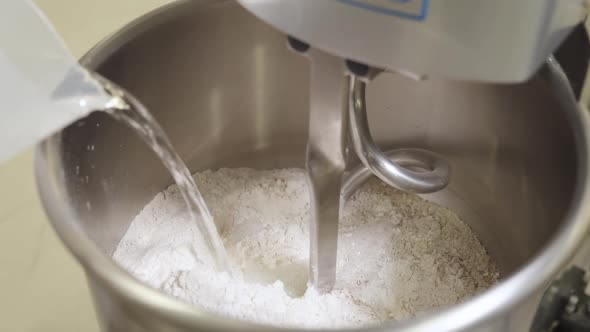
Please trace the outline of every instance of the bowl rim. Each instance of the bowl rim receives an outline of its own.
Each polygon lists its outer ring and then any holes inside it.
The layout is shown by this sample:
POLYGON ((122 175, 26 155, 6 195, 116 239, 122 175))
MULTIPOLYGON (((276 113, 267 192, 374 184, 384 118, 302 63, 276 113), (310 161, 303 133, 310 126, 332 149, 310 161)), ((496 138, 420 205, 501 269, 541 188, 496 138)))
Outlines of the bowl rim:
MULTIPOLYGON (((539 73, 560 98, 572 101, 563 107, 574 133, 576 144, 578 178, 570 207, 562 225, 539 253, 516 272, 489 289, 459 304, 420 315, 412 319, 375 326, 342 330, 383 331, 457 331, 468 330, 485 321, 504 315, 517 305, 532 297, 551 281, 559 271, 567 265, 581 245, 590 227, 590 183, 588 175, 588 168, 590 133, 590 119, 588 111, 583 105, 578 105, 565 75, 554 58, 549 58, 545 66, 539 73)), ((127 304, 140 306, 146 313, 137 313, 144 318, 150 313, 176 325, 188 328, 202 327, 218 329, 259 331, 263 330, 300 331, 296 328, 281 328, 242 321, 213 313, 201 307, 183 302, 143 284, 118 265, 95 245, 78 225, 75 211, 67 203, 67 193, 64 186, 65 176, 59 150, 61 136, 58 132, 39 144, 35 153, 35 173, 41 200, 50 221, 62 241, 83 267, 92 281, 99 281, 101 287, 115 293, 127 304)), ((161 7, 141 16, 101 41, 82 57, 81 63, 91 69, 96 68, 115 51, 142 32, 147 30, 168 17, 176 15, 187 4, 207 5, 221 2, 210 0, 182 0, 161 7)), ((320 331, 316 329, 305 329, 309 331, 320 331)))

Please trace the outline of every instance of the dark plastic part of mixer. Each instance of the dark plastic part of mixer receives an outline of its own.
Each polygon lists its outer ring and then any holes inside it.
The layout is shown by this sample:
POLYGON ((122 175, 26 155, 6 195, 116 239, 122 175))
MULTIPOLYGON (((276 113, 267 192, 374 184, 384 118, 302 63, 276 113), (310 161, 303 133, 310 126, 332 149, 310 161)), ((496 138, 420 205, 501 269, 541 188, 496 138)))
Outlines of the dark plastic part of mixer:
POLYGON ((371 69, 367 65, 350 60, 346 60, 346 65, 349 71, 355 75, 361 77, 363 77, 369 74, 369 69, 371 69))
POLYGON ((590 331, 590 298, 585 292, 587 284, 586 271, 578 267, 574 266, 563 273, 561 277, 553 282, 549 287, 543 296, 532 324, 530 332, 585 332, 590 331))
POLYGON ((310 46, 309 44, 302 41, 291 36, 287 36, 288 42, 290 47, 294 50, 300 53, 305 53, 308 49, 309 51, 310 46))
POLYGON ((576 98, 578 98, 580 94, 585 80, 590 58, 590 45, 587 31, 583 24, 581 24, 572 31, 572 32, 554 53, 555 57, 563 69, 570 82, 571 86, 576 98))

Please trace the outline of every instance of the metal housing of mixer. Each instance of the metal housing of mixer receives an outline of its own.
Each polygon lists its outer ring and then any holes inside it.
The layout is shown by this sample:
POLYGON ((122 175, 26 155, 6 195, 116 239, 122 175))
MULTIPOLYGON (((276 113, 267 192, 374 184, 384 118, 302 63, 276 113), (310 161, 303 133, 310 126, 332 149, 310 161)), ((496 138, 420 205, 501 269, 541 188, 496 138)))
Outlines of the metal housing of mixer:
MULTIPOLYGON (((367 89, 370 125, 374 139, 383 150, 399 147, 425 148, 443 155, 453 167, 453 180, 445 190, 424 197, 456 211, 473 229, 500 266, 505 279, 494 288, 462 304, 399 323, 393 323, 369 330, 394 331, 526 331, 545 286, 569 263, 583 242, 590 223, 590 194, 588 190, 589 125, 587 112, 580 110, 557 63, 548 63, 534 78, 522 84, 502 85, 453 82, 435 79, 417 82, 396 74, 382 74, 367 89)), ((303 167, 307 135, 309 88, 309 62, 287 50, 285 36, 256 19, 233 1, 183 1, 164 7, 137 20, 96 47, 84 59, 85 64, 132 92, 153 112, 192 171, 221 167, 252 167, 256 168, 303 167)), ((134 216, 157 194, 173 181, 155 156, 133 133, 104 114, 94 114, 45 141, 38 149, 36 170, 42 199, 55 229, 86 270, 103 328, 109 331, 263 330, 268 328, 221 317, 173 299, 138 282, 109 259, 134 216)), ((590 250, 583 248, 576 258, 585 263, 590 250)))

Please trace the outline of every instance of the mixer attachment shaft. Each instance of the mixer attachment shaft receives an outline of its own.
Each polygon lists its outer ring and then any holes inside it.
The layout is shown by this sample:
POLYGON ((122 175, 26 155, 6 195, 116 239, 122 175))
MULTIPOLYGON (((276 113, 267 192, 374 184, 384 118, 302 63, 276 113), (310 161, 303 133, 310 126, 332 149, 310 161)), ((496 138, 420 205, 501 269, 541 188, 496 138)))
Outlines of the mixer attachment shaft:
POLYGON ((341 182, 346 166, 345 150, 347 143, 347 80, 345 80, 345 68, 343 60, 317 50, 309 50, 308 55, 311 60, 311 80, 310 103, 309 135, 306 156, 306 168, 310 184, 312 220, 310 230, 310 273, 311 281, 318 291, 323 292, 329 291, 333 286, 335 281, 341 182))
POLYGON ((341 196, 342 186, 349 192, 350 184, 365 180, 373 173, 390 185, 407 192, 422 193, 438 191, 448 184, 450 169, 448 164, 438 156, 428 151, 416 149, 398 149, 385 154, 374 143, 369 130, 365 102, 365 92, 366 82, 380 72, 364 65, 344 60, 316 49, 310 49, 308 44, 289 37, 289 45, 295 51, 304 55, 311 60, 309 127, 306 157, 306 169, 309 181, 311 212, 310 239, 310 278, 312 283, 319 292, 326 292, 331 290, 335 282, 338 234, 338 225, 340 208, 347 196, 341 196), (352 138, 354 149, 368 171, 360 170, 353 172, 354 176, 346 182, 343 177, 347 164, 348 129, 352 138))

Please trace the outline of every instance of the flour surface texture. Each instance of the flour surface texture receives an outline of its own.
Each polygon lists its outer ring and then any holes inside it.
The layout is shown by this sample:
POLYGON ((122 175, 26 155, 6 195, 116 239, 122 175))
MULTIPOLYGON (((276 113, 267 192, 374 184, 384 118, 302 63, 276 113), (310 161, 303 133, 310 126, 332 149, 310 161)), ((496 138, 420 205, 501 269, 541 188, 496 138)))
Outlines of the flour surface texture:
POLYGON ((216 313, 248 321, 286 327, 354 327, 410 318, 422 312, 458 303, 488 288, 498 280, 498 270, 473 232, 452 212, 416 196, 398 191, 377 180, 371 180, 357 191, 344 206, 340 222, 337 273, 337 284, 331 293, 321 295, 308 286, 307 272, 309 249, 309 201, 307 184, 304 171, 297 169, 263 171, 248 169, 221 169, 197 173, 194 177, 221 231, 226 247, 237 270, 236 276, 216 272, 194 224, 190 219, 181 196, 174 185, 157 195, 134 220, 114 253, 114 259, 138 279, 163 292, 216 313))

